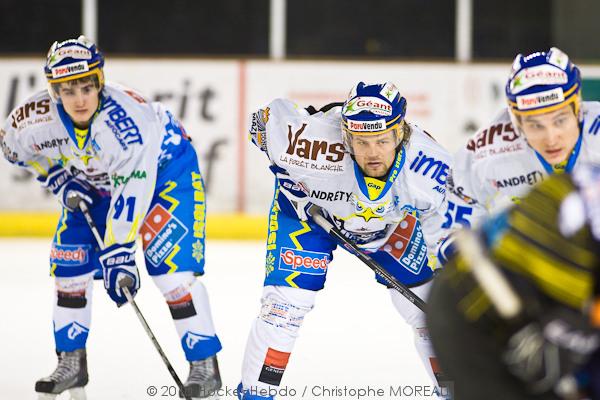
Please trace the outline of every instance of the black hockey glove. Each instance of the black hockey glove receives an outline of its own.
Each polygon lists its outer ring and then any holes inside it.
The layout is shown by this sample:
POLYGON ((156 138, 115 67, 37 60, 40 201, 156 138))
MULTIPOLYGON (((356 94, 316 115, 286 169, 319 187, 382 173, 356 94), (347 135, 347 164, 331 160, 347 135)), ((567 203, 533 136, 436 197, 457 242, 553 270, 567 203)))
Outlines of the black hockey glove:
POLYGON ((588 359, 600 346, 600 331, 590 326, 585 315, 576 313, 561 306, 551 310, 538 320, 532 321, 521 328, 509 338, 503 355, 503 359, 510 372, 524 382, 531 393, 540 394, 553 391, 561 378, 570 374, 583 365, 588 359))

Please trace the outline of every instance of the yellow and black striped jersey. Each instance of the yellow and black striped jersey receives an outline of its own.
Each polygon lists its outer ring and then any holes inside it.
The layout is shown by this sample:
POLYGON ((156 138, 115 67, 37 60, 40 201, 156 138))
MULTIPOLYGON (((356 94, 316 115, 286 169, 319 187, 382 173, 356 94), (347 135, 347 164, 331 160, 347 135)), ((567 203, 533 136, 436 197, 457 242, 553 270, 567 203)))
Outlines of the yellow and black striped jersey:
POLYGON ((557 175, 535 187, 523 200, 505 215, 506 221, 505 229, 490 244, 491 258, 500 266, 531 281, 543 293, 558 302, 577 309, 582 309, 591 296, 600 261, 600 245, 593 236, 587 223, 566 238, 561 231, 560 221, 561 207, 567 197, 576 190, 572 177, 566 174, 557 175))
MULTIPOLYGON (((493 261, 515 286, 516 290, 526 298, 535 297, 545 304, 551 303, 564 306, 577 312, 587 310, 598 291, 600 272, 600 243, 596 225, 600 218, 600 193, 600 179, 596 178, 591 182, 580 183, 577 177, 570 174, 557 174, 541 183, 517 204, 505 211, 485 221, 479 231, 486 246, 489 258, 493 261)), ((489 298, 470 273, 471 267, 460 253, 446 265, 446 271, 440 278, 446 280, 460 295, 461 300, 456 304, 459 310, 469 321, 488 320, 497 320, 495 312, 487 313, 492 308, 489 298)))

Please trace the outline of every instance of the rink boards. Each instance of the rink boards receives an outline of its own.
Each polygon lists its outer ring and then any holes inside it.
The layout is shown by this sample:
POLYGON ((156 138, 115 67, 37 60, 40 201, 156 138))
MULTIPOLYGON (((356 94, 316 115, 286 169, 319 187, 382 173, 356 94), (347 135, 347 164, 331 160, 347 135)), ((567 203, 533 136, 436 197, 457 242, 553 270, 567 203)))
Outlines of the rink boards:
MULTIPOLYGON (((353 84, 359 81, 375 82, 388 80, 394 82, 408 100, 407 119, 425 129, 450 151, 454 151, 474 129, 489 120, 504 104, 503 86, 511 63, 481 65, 437 63, 290 61, 286 62, 190 59, 145 59, 112 58, 109 53, 105 72, 107 79, 128 85, 155 100, 160 100, 181 119, 197 150, 207 190, 208 222, 208 235, 217 238, 261 238, 265 236, 267 223, 266 216, 271 200, 274 179, 267 168, 268 160, 260 151, 249 144, 246 129, 248 114, 276 97, 292 98, 301 106, 313 105, 318 108, 332 101, 342 101, 353 84)), ((58 211, 55 199, 41 189, 33 177, 2 160, 0 166, 0 235, 45 235, 54 229, 58 211)), ((42 66, 44 59, 4 58, 0 64, 0 111, 4 119, 16 104, 32 93, 45 88, 42 66)), ((584 77, 600 79, 600 66, 583 66, 584 77)), ((588 80, 588 87, 600 88, 599 81, 588 80)))

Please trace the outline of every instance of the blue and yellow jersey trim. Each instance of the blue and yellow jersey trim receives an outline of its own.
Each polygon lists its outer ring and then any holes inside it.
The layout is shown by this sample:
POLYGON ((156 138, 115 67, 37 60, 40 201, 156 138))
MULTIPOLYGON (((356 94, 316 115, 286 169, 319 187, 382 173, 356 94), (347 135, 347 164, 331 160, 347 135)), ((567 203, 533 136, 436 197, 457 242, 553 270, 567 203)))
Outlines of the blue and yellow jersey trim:
POLYGON ((89 142, 91 135, 92 125, 104 103, 104 98, 101 94, 97 109, 91 118, 87 129, 77 128, 61 103, 57 104, 57 108, 59 116, 72 141, 76 144, 77 149, 81 150, 85 149, 89 142))
POLYGON ((369 200, 374 201, 380 200, 389 190, 398 176, 405 162, 406 156, 406 152, 403 145, 401 145, 392 168, 389 173, 384 185, 379 189, 380 184, 376 182, 381 182, 383 181, 373 178, 366 177, 356 162, 354 160, 354 170, 356 179, 360 189, 364 196, 368 198, 369 200), (369 183, 371 183, 374 187, 369 191, 369 183))

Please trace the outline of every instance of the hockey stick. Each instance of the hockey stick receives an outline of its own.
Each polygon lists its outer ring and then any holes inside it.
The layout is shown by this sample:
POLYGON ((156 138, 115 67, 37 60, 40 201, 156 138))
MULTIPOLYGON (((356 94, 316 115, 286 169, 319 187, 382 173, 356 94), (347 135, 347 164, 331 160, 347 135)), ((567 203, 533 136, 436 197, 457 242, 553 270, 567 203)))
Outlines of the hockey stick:
POLYGON ((458 249, 470 268, 475 279, 487 295, 501 317, 507 320, 516 318, 521 312, 523 308, 520 297, 515 292, 507 280, 499 271, 496 265, 488 258, 474 233, 469 230, 463 229, 456 233, 456 241, 458 249))
POLYGON ((420 297, 415 294, 406 286, 400 282, 377 262, 367 254, 364 253, 357 245, 346 238, 341 231, 324 217, 321 212, 321 208, 311 203, 307 211, 314 221, 330 235, 334 237, 338 242, 348 249, 372 270, 378 275, 382 277, 391 287, 395 289, 408 300, 425 313, 426 311, 426 303, 420 297))
MULTIPOLYGON (((185 389, 182 382, 161 347, 129 290, 126 280, 123 279, 119 281, 119 285, 126 297, 128 301, 132 306, 138 318, 151 341, 158 352, 172 377, 175 381, 180 391, 186 400, 192 400, 186 393, 185 389)), ((105 246, 98 229, 90 213, 86 203, 78 198, 74 198, 77 199, 77 205, 83 214, 95 238, 100 249, 104 250, 105 246)))

